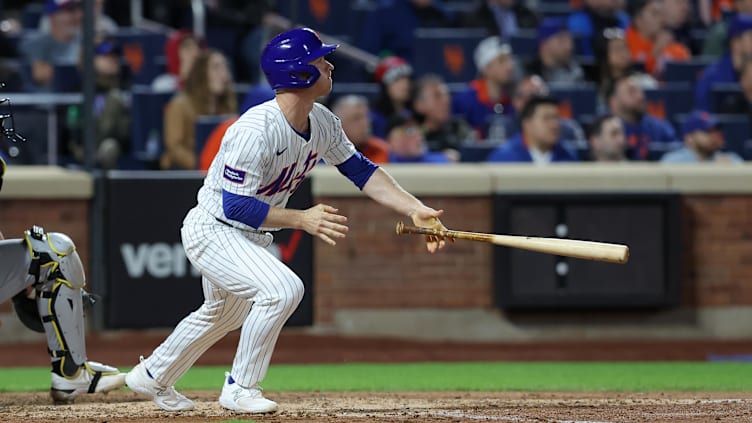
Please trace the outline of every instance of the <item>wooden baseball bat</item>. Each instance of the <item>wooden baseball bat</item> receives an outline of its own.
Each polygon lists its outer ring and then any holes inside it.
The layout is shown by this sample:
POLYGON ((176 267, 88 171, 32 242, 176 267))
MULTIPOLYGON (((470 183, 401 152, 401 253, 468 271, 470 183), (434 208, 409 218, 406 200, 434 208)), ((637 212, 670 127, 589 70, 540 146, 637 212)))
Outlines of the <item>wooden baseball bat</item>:
POLYGON ((397 234, 419 234, 449 238, 487 242, 498 245, 544 253, 577 258, 623 264, 627 262, 629 257, 629 249, 627 245, 568 239, 504 235, 451 230, 441 230, 404 225, 400 220, 397 224, 396 230, 397 234))

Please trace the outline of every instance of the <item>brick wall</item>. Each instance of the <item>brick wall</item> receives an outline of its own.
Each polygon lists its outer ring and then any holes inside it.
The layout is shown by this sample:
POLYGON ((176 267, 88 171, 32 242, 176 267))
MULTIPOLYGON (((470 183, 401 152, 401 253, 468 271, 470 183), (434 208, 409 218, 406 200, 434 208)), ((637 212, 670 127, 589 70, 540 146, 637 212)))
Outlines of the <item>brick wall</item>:
MULTIPOLYGON (((89 211, 88 200, 22 200, 4 199, 0 208, 0 229, 6 238, 21 238, 24 230, 29 229, 33 224, 43 226, 45 230, 65 233, 71 237, 74 241, 88 274, 89 230, 89 211)), ((0 305, 0 312, 6 312, 12 309, 11 303, 7 302, 0 305)))
MULTIPOLYGON (((460 241, 440 254, 432 255, 426 252, 421 237, 413 235, 395 236, 394 228, 397 221, 406 219, 364 197, 325 198, 316 199, 333 205, 350 218, 351 234, 334 248, 316 240, 314 263, 316 283, 314 298, 315 323, 331 324, 335 310, 350 308, 492 308, 492 245, 460 241)), ((684 305, 695 306, 752 305, 752 196, 716 195, 688 195, 682 199, 682 229, 684 252, 684 305)), ((17 237, 34 223, 47 229, 67 233, 75 242, 88 272, 89 237, 89 209, 87 200, 16 200, 6 199, 0 208, 0 228, 7 237, 17 237)), ((492 231, 490 197, 443 198, 422 198, 427 204, 447 211, 443 221, 448 227, 484 232, 492 231)), ((0 304, 0 312, 10 311, 10 303, 0 304)))
MULTIPOLYGON (((409 221, 386 208, 378 205, 368 198, 320 198, 316 200, 335 206, 349 218, 350 235, 335 247, 330 247, 319 241, 315 241, 314 271, 316 276, 314 299, 314 319, 317 324, 331 323, 335 310, 346 308, 467 308, 490 307, 492 303, 492 286, 491 245, 482 243, 470 242, 458 242, 440 254, 429 255, 420 236, 394 234, 397 220, 409 221)), ((445 210, 445 217, 441 219, 447 227, 484 232, 491 231, 491 203, 489 198, 421 198, 425 203, 435 208, 445 210)))
MULTIPOLYGON (((365 198, 322 198, 318 200, 334 205, 350 218, 351 234, 333 249, 316 240, 314 267, 316 278, 314 298, 314 319, 317 324, 330 324, 336 310, 351 308, 492 308, 492 246, 482 243, 460 241, 438 255, 426 254, 418 236, 396 236, 392 231, 399 216, 365 198)), ((714 195, 688 195, 682 199, 682 213, 684 306, 697 306, 752 305, 752 196, 714 195)), ((452 228, 486 232, 491 232, 491 204, 488 198, 424 198, 425 203, 446 210, 445 225, 452 228)))
POLYGON ((752 305, 752 196, 713 195, 685 196, 683 200, 683 228, 684 262, 685 302, 692 305, 703 306, 752 305))

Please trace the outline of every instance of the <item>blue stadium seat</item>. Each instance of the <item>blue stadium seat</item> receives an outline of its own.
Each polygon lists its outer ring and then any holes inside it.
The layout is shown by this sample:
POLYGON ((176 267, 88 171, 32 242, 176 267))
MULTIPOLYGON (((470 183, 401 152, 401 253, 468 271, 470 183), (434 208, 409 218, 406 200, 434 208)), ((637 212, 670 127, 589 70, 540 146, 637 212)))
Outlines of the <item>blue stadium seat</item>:
POLYGON ((233 63, 237 54, 239 47, 239 38, 241 35, 239 31, 227 28, 208 27, 205 36, 207 46, 217 50, 224 54, 228 61, 231 72, 234 71, 233 63))
POLYGON ((561 18, 566 18, 572 14, 572 9, 568 2, 562 2, 552 1, 549 0, 538 3, 538 13, 546 18, 550 17, 561 18))
MULTIPOLYGON (((509 42, 513 52, 520 59, 525 62, 535 58, 538 54, 538 50, 536 30, 521 30, 515 35, 511 36, 509 42)), ((576 59, 583 65, 595 65, 594 58, 586 55, 582 48, 583 44, 578 37, 573 37, 575 49, 574 54, 576 59)))
POLYGON ((486 161, 488 156, 498 145, 474 145, 472 146, 463 146, 459 148, 460 158, 460 162, 482 162, 486 161))
POLYGON ((744 152, 743 156, 742 156, 745 160, 752 161, 752 139, 747 139, 744 144, 744 148, 743 152, 744 152))
POLYGON ((123 60, 130 65, 130 69, 131 83, 142 85, 150 84, 156 76, 164 73, 164 61, 161 59, 164 54, 164 48, 166 40, 166 34, 153 32, 147 32, 136 29, 128 28, 120 29, 112 38, 122 47, 123 60))
POLYGON ((720 122, 722 130, 724 134, 725 144, 725 150, 734 152, 743 157, 747 156, 746 146, 747 142, 752 136, 752 127, 749 116, 743 115, 715 114, 714 116, 720 122))
POLYGON ((735 104, 746 104, 746 100, 739 84, 737 83, 723 83, 719 84, 715 84, 711 87, 710 106, 710 112, 715 113, 720 113, 725 109, 724 105, 735 104))
POLYGON ((136 85, 131 88, 131 155, 138 160, 146 162, 153 162, 158 160, 163 150, 163 128, 164 108, 174 94, 169 92, 153 92, 149 86, 136 85))
POLYGON ((448 82, 466 82, 472 80, 476 77, 476 70, 473 58, 473 53, 476 46, 487 34, 486 30, 478 29, 427 28, 415 30, 415 56, 413 65, 417 76, 429 73, 435 73, 440 75, 448 82))
POLYGON ((661 75, 661 79, 666 82, 686 82, 693 83, 697 80, 701 73, 708 64, 712 62, 712 59, 704 57, 696 57, 686 62, 667 62, 661 75))
POLYGON ((510 36, 509 43, 512 50, 513 54, 523 61, 527 61, 536 56, 538 51, 537 44, 536 34, 535 30, 520 30, 517 34, 510 36))
POLYGON ((317 1, 286 1, 275 1, 277 10, 280 14, 301 25, 306 26, 328 35, 346 35, 355 36, 362 25, 363 20, 369 11, 374 10, 375 3, 364 1, 339 0, 317 1))
POLYGON ((675 115, 689 113, 694 107, 692 85, 685 82, 670 82, 662 85, 658 89, 645 90, 645 96, 650 105, 651 111, 662 110, 663 116, 657 115, 671 121, 675 115))
POLYGON ((587 83, 588 84, 568 85, 552 85, 550 88, 550 94, 561 102, 560 107, 563 116, 577 120, 584 115, 593 115, 596 113, 597 97, 597 92, 596 88, 593 84, 587 83))
POLYGON ((81 75, 78 66, 74 65, 55 65, 53 70, 52 91, 55 92, 79 92, 82 87, 81 75))
POLYGON ((44 4, 40 3, 32 2, 24 6, 21 15, 21 24, 22 28, 27 29, 38 30, 42 16, 44 16, 44 4))
POLYGON ((80 92, 82 88, 81 72, 76 65, 53 65, 53 76, 52 80, 48 86, 39 86, 34 83, 32 79, 31 63, 23 61, 18 64, 20 73, 26 90, 33 92, 48 92, 63 93, 80 92))

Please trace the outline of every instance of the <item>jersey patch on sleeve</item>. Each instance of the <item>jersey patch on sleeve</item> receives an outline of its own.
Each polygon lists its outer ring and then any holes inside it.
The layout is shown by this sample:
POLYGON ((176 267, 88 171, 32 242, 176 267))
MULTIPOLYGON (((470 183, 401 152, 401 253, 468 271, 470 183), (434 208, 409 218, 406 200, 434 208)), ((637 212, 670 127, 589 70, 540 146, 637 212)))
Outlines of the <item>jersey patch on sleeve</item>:
POLYGON ((234 183, 241 184, 245 183, 246 172, 239 170, 233 168, 227 165, 225 165, 223 174, 224 178, 234 183))

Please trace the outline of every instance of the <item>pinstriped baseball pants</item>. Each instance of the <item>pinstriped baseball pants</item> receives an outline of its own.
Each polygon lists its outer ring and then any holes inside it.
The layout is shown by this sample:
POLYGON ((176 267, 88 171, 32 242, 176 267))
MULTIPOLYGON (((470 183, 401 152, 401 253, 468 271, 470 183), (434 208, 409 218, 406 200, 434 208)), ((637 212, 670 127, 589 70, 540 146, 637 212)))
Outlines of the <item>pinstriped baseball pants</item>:
POLYGON ((302 300, 304 289, 303 283, 293 271, 266 250, 272 241, 272 235, 241 231, 218 222, 210 215, 197 207, 188 212, 180 232, 188 260, 201 272, 205 300, 201 307, 184 318, 167 338, 145 361, 146 367, 158 383, 171 387, 206 350, 229 332, 242 326, 240 339, 230 374, 240 386, 251 387, 265 377, 278 336, 283 326, 302 300))

